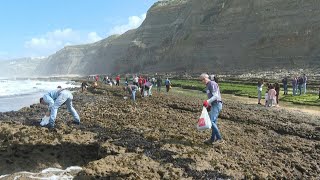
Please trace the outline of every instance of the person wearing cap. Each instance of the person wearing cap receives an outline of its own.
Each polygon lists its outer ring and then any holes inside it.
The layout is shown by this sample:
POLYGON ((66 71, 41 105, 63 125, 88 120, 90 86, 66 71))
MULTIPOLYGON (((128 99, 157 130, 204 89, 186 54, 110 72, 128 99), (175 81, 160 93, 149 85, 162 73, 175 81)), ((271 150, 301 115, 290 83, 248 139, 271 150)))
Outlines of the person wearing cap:
POLYGON ((222 138, 219 130, 217 124, 218 116, 222 109, 222 101, 219 87, 217 83, 216 82, 209 79, 209 75, 205 73, 204 73, 200 75, 200 79, 205 85, 206 83, 206 90, 208 99, 203 102, 203 106, 210 109, 209 115, 212 123, 212 133, 211 138, 205 141, 204 143, 207 144, 219 143, 222 142, 222 138))
POLYGON ((57 89, 59 90, 55 90, 47 92, 44 96, 40 98, 40 103, 46 105, 48 105, 48 111, 46 112, 46 116, 50 116, 48 127, 49 129, 53 129, 55 125, 55 121, 59 107, 65 103, 69 112, 71 113, 74 119, 73 123, 79 125, 80 123, 80 118, 76 110, 74 109, 72 104, 73 96, 69 90, 63 89, 57 89))

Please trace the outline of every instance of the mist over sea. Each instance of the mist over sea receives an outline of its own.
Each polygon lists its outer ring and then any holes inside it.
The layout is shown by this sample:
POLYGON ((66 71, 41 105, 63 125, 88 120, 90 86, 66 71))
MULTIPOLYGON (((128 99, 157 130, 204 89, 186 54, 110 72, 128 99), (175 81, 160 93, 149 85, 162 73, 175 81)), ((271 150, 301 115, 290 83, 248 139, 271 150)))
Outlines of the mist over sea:
POLYGON ((71 81, 61 81, 55 80, 57 81, 34 80, 26 79, 28 80, 14 80, 10 79, 0 78, 0 112, 16 111, 24 107, 27 107, 31 105, 39 102, 39 98, 43 95, 48 91, 53 90, 60 86, 63 88, 69 88, 78 87, 80 86, 71 81))

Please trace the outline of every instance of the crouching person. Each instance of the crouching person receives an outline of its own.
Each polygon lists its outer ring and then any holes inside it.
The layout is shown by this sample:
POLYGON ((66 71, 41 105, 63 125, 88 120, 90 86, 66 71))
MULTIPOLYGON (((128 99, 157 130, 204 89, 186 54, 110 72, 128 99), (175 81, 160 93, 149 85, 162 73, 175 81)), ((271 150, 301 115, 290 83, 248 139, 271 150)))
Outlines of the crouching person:
POLYGON ((135 99, 136 91, 138 90, 138 86, 136 85, 130 85, 132 84, 129 85, 125 87, 124 88, 125 91, 128 91, 131 96, 131 98, 135 104, 135 99))
POLYGON ((72 104, 73 96, 69 90, 61 89, 57 89, 59 90, 50 91, 47 93, 41 98, 40 99, 40 103, 45 105, 49 105, 47 113, 46 111, 46 116, 50 116, 49 123, 47 127, 50 129, 53 129, 55 125, 55 121, 59 107, 65 103, 69 112, 71 113, 74 119, 73 123, 79 125, 80 123, 80 118, 78 114, 75 109, 74 109, 72 104))
POLYGON ((144 96, 147 95, 148 96, 152 96, 152 91, 151 91, 153 84, 149 81, 148 81, 144 84, 143 88, 144 92, 144 96))

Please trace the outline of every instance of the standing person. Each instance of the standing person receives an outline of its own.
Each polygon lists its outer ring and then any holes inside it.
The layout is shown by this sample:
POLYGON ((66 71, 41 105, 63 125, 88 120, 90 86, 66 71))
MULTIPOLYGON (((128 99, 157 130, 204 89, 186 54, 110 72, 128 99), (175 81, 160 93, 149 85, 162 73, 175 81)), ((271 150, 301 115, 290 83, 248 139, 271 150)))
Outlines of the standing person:
POLYGON ((267 88, 265 95, 265 107, 269 107, 269 96, 268 91, 269 91, 267 88))
POLYGON ((102 81, 105 85, 107 82, 107 77, 105 75, 102 81))
POLYGON ((319 88, 318 92, 319 90, 318 95, 319 93, 319 100, 320 98, 320 85, 319 88))
POLYGON ((154 87, 156 83, 156 80, 153 76, 151 79, 151 81, 153 85, 154 87))
POLYGON ((302 76, 303 82, 303 93, 306 94, 307 89, 306 88, 307 82, 307 78, 306 74, 303 74, 303 78, 302 76))
MULTIPOLYGON (((171 87, 171 83, 169 79, 168 78, 165 80, 166 92, 170 92, 169 91, 171 87)), ((208 79, 210 80, 209 77, 208 79)))
POLYGON ((277 83, 275 83, 276 99, 277 106, 278 104, 279 106, 279 97, 280 89, 280 85, 277 83))
POLYGON ((71 113, 74 119, 73 123, 79 125, 80 123, 80 118, 78 114, 75 109, 74 109, 72 104, 73 96, 69 90, 61 89, 58 90, 50 91, 47 93, 41 98, 40 99, 40 103, 45 105, 49 105, 47 113, 46 111, 46 116, 50 116, 48 127, 49 129, 53 129, 55 125, 55 121, 59 107, 65 103, 69 112, 71 113))
POLYGON ((129 84, 128 86, 124 87, 125 92, 127 89, 128 91, 131 96, 131 98, 135 104, 135 99, 136 91, 138 90, 138 86, 137 85, 133 85, 129 84))
POLYGON ((116 78, 116 86, 119 86, 120 84, 120 76, 119 74, 116 78))
POLYGON ((258 95, 258 104, 261 105, 262 92, 263 82, 262 80, 259 80, 257 85, 258 95))
POLYGON ((125 83, 128 84, 129 84, 128 79, 128 77, 125 78, 125 83))
POLYGON ((288 80, 286 76, 283 80, 282 78, 282 82, 284 90, 284 95, 288 95, 288 85, 287 87, 288 80))
POLYGON ((296 77, 293 77, 292 82, 293 96, 297 95, 296 94, 296 92, 297 88, 296 90, 297 81, 296 77))
POLYGON ((159 77, 161 76, 159 76, 156 81, 157 89, 158 92, 162 91, 161 90, 162 83, 162 79, 159 77))
POLYGON ((99 81, 99 75, 96 75, 95 77, 95 81, 99 81))
POLYGON ((144 97, 144 94, 145 86, 144 86, 146 82, 146 79, 142 77, 141 78, 141 87, 140 85, 141 90, 140 88, 141 97, 144 97))
POLYGON ((139 77, 137 76, 135 76, 133 82, 134 85, 138 86, 139 84, 138 85, 139 77))
POLYGON ((301 77, 298 78, 298 83, 299 95, 303 94, 302 93, 302 89, 304 82, 303 83, 303 78, 301 77))
POLYGON ((204 73, 200 75, 200 80, 206 85, 206 89, 208 100, 205 100, 203 104, 203 106, 207 108, 211 106, 210 111, 210 118, 212 122, 212 133, 211 138, 205 141, 206 144, 211 144, 217 142, 221 142, 222 140, 220 132, 217 125, 218 116, 222 109, 222 102, 219 88, 218 84, 214 81, 211 81, 209 78, 208 74, 204 73))
POLYGON ((270 85, 270 87, 268 93, 268 106, 271 107, 276 105, 276 93, 275 89, 273 85, 270 85))
POLYGON ((141 75, 138 79, 138 83, 140 89, 141 87, 142 89, 143 79, 141 75))

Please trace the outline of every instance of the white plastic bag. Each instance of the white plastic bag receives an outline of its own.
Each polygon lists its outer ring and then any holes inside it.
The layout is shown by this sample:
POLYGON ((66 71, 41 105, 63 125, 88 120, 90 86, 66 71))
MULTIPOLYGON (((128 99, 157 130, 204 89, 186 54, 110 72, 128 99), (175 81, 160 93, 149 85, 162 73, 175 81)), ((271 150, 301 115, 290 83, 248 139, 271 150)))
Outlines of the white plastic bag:
POLYGON ((48 116, 44 116, 41 121, 40 124, 41 126, 45 126, 50 123, 49 122, 50 117, 48 116))
POLYGON ((207 109, 204 106, 200 117, 198 120, 197 127, 198 130, 202 130, 211 129, 212 125, 212 123, 209 116, 207 109))

